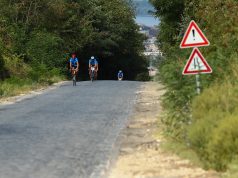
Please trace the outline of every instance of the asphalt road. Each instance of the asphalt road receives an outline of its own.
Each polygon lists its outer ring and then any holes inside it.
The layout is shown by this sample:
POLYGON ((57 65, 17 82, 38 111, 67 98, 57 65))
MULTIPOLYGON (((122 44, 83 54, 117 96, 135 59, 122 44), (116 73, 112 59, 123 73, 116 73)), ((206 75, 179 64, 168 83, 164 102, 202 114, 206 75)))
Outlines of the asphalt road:
POLYGON ((116 149, 115 142, 122 128, 124 128, 134 103, 137 91, 141 84, 137 82, 99 81, 93 83, 89 82, 82 82, 78 83, 77 87, 73 87, 71 82, 66 83, 56 89, 47 91, 40 95, 32 97, 11 105, 0 105, 0 178, 90 178, 88 177, 96 178, 103 177, 103 173, 107 166, 116 149))

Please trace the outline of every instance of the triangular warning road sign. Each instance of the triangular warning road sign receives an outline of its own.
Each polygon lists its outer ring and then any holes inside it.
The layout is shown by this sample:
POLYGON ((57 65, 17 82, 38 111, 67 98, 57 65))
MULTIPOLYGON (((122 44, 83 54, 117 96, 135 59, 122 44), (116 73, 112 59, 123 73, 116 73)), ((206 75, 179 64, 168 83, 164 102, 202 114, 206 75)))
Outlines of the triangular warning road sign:
POLYGON ((201 30, 195 22, 196 21, 191 21, 189 26, 184 36, 181 45, 180 43, 180 48, 187 48, 194 47, 209 46, 210 44, 210 43, 201 30))
POLYGON ((201 53, 198 48, 195 48, 192 53, 183 71, 183 75, 190 75, 204 73, 212 73, 212 69, 211 68, 201 53))

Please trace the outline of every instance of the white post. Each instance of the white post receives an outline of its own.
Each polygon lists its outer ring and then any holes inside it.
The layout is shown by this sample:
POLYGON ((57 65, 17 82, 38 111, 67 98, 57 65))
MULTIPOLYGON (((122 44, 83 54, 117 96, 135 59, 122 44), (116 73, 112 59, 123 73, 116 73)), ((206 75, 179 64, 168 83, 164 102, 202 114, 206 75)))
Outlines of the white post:
POLYGON ((201 92, 201 88, 200 79, 200 75, 198 74, 196 76, 196 80, 197 92, 198 96, 201 92))
MULTIPOLYGON (((196 74, 196 79, 197 93, 198 95, 201 94, 201 87, 200 78, 200 74, 198 74, 200 73, 196 74)), ((197 65, 199 72, 200 70, 200 66, 199 59, 198 58, 194 59, 196 60, 197 65)))

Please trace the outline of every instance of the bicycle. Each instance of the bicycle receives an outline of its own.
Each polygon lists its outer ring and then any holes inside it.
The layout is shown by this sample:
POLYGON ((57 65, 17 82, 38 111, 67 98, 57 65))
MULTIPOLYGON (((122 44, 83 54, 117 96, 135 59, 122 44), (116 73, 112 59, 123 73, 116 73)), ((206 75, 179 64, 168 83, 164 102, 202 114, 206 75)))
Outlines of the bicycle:
POLYGON ((95 78, 96 74, 95 75, 96 71, 96 70, 94 66, 91 66, 90 69, 90 78, 92 82, 96 79, 95 78))
POLYGON ((74 69, 71 69, 72 73, 72 76, 73 86, 76 86, 76 77, 77 73, 76 69, 72 68, 74 69))
POLYGON ((118 81, 122 81, 124 79, 122 77, 118 77, 118 81))

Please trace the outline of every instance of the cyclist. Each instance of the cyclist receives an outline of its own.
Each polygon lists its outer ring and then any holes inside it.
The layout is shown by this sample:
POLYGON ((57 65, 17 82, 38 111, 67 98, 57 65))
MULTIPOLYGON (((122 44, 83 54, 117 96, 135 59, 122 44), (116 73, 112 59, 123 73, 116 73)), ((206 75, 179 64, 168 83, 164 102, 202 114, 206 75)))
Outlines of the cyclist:
POLYGON ((118 75, 118 80, 123 80, 123 74, 122 70, 119 70, 118 75))
POLYGON ((97 74, 99 67, 98 66, 98 62, 94 56, 92 56, 89 60, 89 74, 91 77, 91 67, 95 67, 95 79, 97 79, 97 74))
POLYGON ((77 57, 76 58, 76 54, 72 54, 72 57, 70 59, 70 70, 72 74, 73 70, 75 70, 77 74, 79 67, 79 61, 77 57))

